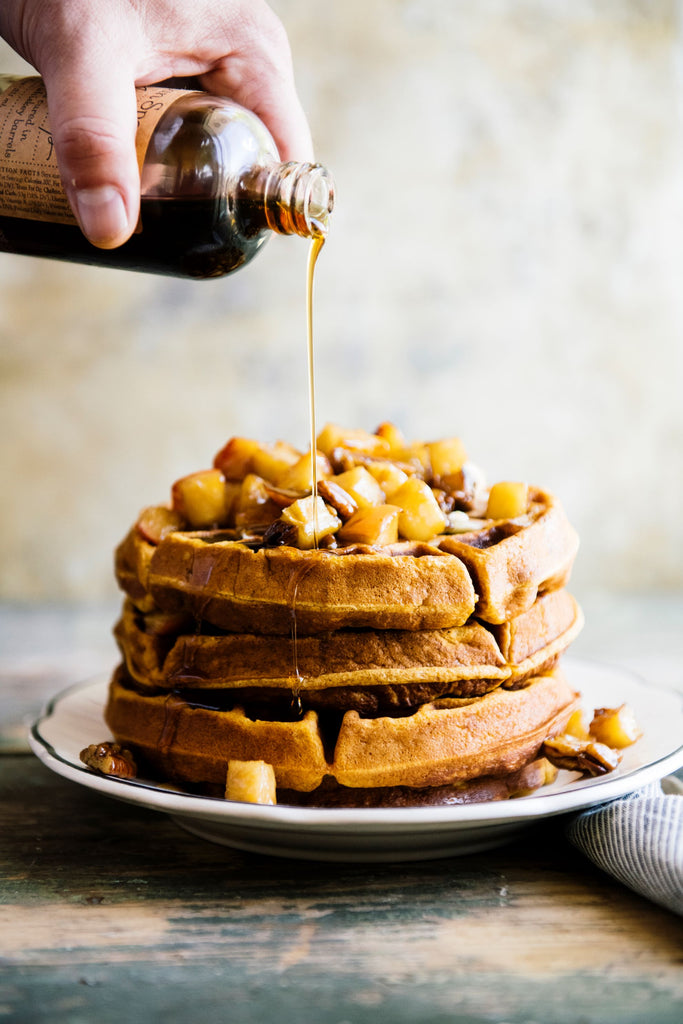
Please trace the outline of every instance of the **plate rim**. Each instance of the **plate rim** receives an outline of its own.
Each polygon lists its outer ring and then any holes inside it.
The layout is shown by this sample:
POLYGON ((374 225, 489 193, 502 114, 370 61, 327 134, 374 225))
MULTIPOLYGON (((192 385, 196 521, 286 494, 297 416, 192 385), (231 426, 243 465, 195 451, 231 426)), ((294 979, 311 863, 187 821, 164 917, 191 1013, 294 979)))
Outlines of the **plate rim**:
MULTIPOLYGON (((625 773, 569 782, 563 789, 545 793, 541 791, 513 800, 429 807, 379 808, 335 808, 301 807, 281 804, 272 806, 232 802, 219 797, 200 796, 151 782, 101 776, 61 755, 41 732, 41 726, 53 718, 61 705, 70 698, 108 685, 111 673, 101 673, 96 676, 73 683, 51 696, 29 726, 28 737, 31 750, 46 767, 62 777, 107 796, 180 818, 184 817, 270 830, 300 832, 304 827, 323 836, 353 827, 364 834, 383 832, 390 828, 396 832, 435 831, 447 826, 475 829, 556 816, 611 801, 635 791, 683 766, 683 742, 673 750, 625 773)), ((677 700, 683 716, 683 694, 679 690, 650 683, 633 670, 595 659, 568 657, 564 663, 567 668, 584 666, 628 677, 632 684, 677 700)))

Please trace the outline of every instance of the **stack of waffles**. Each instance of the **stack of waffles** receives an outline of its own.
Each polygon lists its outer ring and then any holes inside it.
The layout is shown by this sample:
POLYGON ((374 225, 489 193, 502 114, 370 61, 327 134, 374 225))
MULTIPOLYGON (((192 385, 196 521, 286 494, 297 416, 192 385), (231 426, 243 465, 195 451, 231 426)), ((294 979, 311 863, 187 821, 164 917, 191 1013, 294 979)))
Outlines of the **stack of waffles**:
POLYGON ((270 445, 235 437, 216 455, 213 467, 175 481, 168 505, 145 509, 116 552, 116 575, 126 599, 115 633, 123 657, 111 683, 105 718, 117 742, 131 749, 145 774, 207 793, 224 793, 229 763, 262 762, 273 768, 278 802, 341 806, 395 806, 506 798, 535 789, 552 775, 541 753, 545 741, 563 732, 579 701, 559 669, 559 659, 582 627, 581 611, 566 587, 579 542, 559 503, 545 491, 507 480, 488 485, 457 439, 408 444, 393 425, 384 424, 374 434, 327 425, 317 440, 317 461, 281 441, 270 445))

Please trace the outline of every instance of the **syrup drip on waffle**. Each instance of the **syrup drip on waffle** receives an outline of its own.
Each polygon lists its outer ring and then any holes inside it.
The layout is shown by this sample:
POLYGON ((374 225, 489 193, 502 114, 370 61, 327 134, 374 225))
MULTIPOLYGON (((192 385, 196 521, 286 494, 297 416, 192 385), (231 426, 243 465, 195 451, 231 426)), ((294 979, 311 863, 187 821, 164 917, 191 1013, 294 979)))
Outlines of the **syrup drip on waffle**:
POLYGON ((292 691, 292 709, 300 718, 303 714, 303 708, 300 695, 300 690, 306 678, 300 673, 298 653, 298 640, 296 610, 296 604, 298 588, 300 583, 312 568, 312 564, 308 563, 303 565, 291 575, 288 588, 288 599, 291 615, 291 632, 293 667, 294 685, 292 691))
POLYGON ((161 732, 157 744, 157 749, 164 758, 169 756, 175 739, 181 710, 187 706, 187 701, 173 690, 164 701, 164 718, 161 732))

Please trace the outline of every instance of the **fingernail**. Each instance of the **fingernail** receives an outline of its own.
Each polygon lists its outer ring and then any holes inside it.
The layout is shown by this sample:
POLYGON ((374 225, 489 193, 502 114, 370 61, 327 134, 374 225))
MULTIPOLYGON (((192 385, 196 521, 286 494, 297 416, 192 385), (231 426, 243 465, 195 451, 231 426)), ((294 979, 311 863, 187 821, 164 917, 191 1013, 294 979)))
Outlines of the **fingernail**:
POLYGON ((78 216, 82 230, 93 244, 103 247, 114 246, 126 232, 128 227, 128 220, 122 196, 118 190, 112 186, 106 185, 101 187, 78 190, 75 196, 78 216))

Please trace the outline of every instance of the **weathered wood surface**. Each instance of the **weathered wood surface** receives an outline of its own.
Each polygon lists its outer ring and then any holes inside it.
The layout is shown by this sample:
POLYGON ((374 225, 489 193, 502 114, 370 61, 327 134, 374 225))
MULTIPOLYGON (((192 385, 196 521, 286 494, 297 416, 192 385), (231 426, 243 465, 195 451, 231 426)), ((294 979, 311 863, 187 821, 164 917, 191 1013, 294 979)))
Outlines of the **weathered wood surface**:
MULTIPOLYGON (((0 610, 0 1021, 10 1024, 272 1024, 646 1024, 679 1024, 683 1017, 683 926, 680 919, 629 892, 593 867, 566 842, 556 819, 527 833, 520 842, 477 856, 385 866, 317 864, 251 855, 207 843, 182 831, 166 816, 111 800, 55 776, 25 751, 25 723, 53 693, 112 664, 111 610, 0 610)), ((612 599, 592 612, 576 652, 639 669, 659 683, 681 684, 683 602, 619 603, 612 599)))
POLYGON ((239 853, 189 836, 165 816, 105 798, 58 778, 29 756, 0 757, 0 820, 2 824, 2 903, 0 907, 0 1020, 68 1024, 210 1021, 261 1022, 466 1022, 584 1024, 679 1023, 683 1015, 683 928, 679 919, 621 888, 573 852, 556 821, 533 830, 520 842, 485 854, 405 865, 372 866, 306 863, 239 853))

